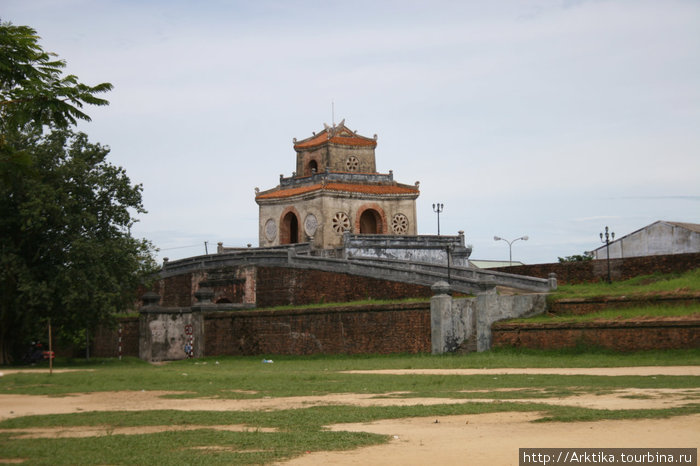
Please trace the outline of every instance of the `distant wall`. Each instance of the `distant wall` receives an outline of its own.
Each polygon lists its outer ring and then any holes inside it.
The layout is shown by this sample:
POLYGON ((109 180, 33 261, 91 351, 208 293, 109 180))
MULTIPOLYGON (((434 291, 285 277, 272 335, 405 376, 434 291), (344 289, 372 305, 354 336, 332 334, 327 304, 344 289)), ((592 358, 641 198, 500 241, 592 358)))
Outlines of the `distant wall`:
MULTIPOLYGON (((700 233, 676 224, 659 221, 614 241, 609 244, 609 254, 611 258, 646 256, 655 255, 694 253, 700 251, 700 233)), ((606 259, 608 252, 606 247, 600 247, 593 252, 597 259, 606 259)))
MULTIPOLYGON (((624 280, 657 272, 666 273, 683 272, 700 268, 700 253, 690 253, 686 254, 679 254, 652 256, 634 257, 609 260, 612 280, 624 280)), ((508 273, 544 278, 548 278, 549 273, 556 273, 558 284, 571 284, 601 281, 607 279, 607 260, 593 260, 582 262, 552 263, 505 267, 489 269, 508 273)))
POLYGON ((619 351, 633 351, 655 349, 684 349, 700 347, 700 320, 678 320, 648 321, 638 320, 633 321, 584 322, 574 323, 520 324, 495 324, 492 330, 493 342, 494 347, 512 346, 522 348, 551 349, 574 348, 578 346, 588 346, 601 347, 619 351))
POLYGON ((679 306, 700 305, 700 293, 695 292, 684 295, 665 296, 637 297, 629 298, 625 296, 617 297, 591 298, 561 300, 557 300, 549 304, 548 312, 552 314, 560 314, 581 315, 611 308, 623 308, 665 305, 679 306))

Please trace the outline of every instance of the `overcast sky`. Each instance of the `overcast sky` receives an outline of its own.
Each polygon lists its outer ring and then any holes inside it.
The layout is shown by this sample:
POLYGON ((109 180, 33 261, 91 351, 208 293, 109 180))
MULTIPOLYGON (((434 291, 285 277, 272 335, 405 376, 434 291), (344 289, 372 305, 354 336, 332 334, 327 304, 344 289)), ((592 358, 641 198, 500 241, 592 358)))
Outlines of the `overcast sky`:
POLYGON ((111 162, 124 167, 133 182, 143 184, 146 210, 132 233, 152 240, 170 260, 202 254, 206 240, 211 253, 219 241, 228 246, 258 245, 258 211, 253 189, 271 189, 296 169, 292 138, 303 139, 344 118, 348 127, 368 137, 378 134, 376 154, 378 172, 393 170, 396 181, 410 184, 421 181, 417 209, 419 234, 436 234, 437 222, 432 203, 445 203, 439 226, 444 235, 464 230, 475 259, 508 260, 508 244, 492 240, 495 234, 510 240, 527 234, 530 240, 513 244, 513 259, 527 263, 556 262, 558 258, 597 248, 606 224, 619 238, 658 220, 700 223, 700 2, 696 0, 542 1, 189 1, 2 0, 0 19, 37 29, 43 47, 68 62, 68 71, 87 83, 112 82, 109 107, 87 109, 94 121, 79 126, 93 141, 111 146, 111 162))

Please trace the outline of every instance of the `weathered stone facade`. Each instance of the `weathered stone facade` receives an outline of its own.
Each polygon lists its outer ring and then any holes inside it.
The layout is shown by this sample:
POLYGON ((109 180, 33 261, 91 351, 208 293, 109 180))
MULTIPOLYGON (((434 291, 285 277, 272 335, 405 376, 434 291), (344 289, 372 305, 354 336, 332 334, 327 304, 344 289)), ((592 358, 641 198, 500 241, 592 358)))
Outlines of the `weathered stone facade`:
POLYGON ((650 225, 610 242, 609 247, 602 246, 592 251, 595 259, 607 259, 609 253, 610 258, 622 258, 695 253, 700 252, 700 224, 685 223, 664 221, 658 221, 650 225))
POLYGON ((361 136, 347 128, 343 121, 338 126, 327 127, 321 132, 301 141, 294 141, 294 147, 297 154, 296 169, 291 178, 280 177, 280 185, 264 192, 256 190, 256 201, 259 206, 259 246, 264 247, 307 242, 320 249, 329 249, 341 246, 343 242, 343 233, 398 235, 417 235, 415 202, 419 194, 418 184, 406 185, 395 182, 392 174, 377 174, 375 157, 376 139, 361 136))

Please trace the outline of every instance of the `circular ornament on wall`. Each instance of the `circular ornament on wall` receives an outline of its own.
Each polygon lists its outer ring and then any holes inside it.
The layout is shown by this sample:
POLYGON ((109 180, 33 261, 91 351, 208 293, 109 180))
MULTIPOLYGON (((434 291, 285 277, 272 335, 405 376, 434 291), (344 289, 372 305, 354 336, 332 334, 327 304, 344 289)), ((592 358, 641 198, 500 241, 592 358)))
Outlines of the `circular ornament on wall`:
POLYGON ((348 171, 357 171, 359 167, 359 161, 357 157, 353 156, 349 156, 346 161, 346 167, 348 171))
POLYGON ((338 212, 333 216, 332 221, 332 227, 334 232, 342 234, 343 233, 350 230, 350 222, 349 218, 346 213, 342 212, 338 212))
POLYGON ((409 221, 405 214, 400 213, 393 216, 392 223, 392 228, 395 234, 406 234, 408 231, 409 221))
POLYGON ((265 224, 265 226, 264 231, 266 239, 269 241, 274 241, 277 235, 277 226, 275 221, 269 218, 265 224))
POLYGON ((318 220, 314 214, 308 214, 305 219, 304 224, 305 231, 308 236, 313 236, 317 230, 318 224, 318 220))

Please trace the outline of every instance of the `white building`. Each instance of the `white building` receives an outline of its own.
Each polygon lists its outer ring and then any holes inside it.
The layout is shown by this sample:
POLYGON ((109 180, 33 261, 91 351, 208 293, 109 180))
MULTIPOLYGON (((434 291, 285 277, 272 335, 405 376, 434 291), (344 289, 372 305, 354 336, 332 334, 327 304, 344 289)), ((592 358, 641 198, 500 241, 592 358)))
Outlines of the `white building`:
MULTIPOLYGON (((689 253, 695 253, 700 252, 700 224, 683 223, 663 221, 658 221, 650 225, 610 242, 609 249, 610 258, 618 258, 689 253)), ((594 259, 607 259, 606 246, 603 245, 593 251, 594 259)))

